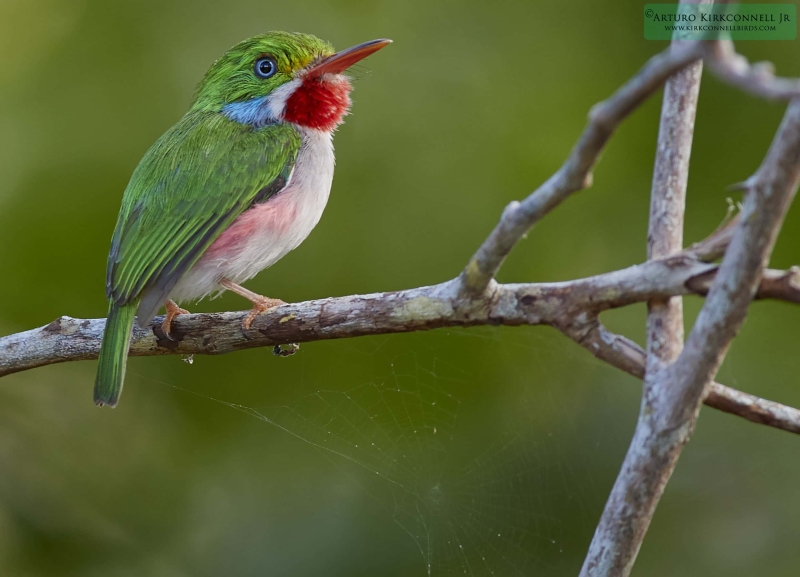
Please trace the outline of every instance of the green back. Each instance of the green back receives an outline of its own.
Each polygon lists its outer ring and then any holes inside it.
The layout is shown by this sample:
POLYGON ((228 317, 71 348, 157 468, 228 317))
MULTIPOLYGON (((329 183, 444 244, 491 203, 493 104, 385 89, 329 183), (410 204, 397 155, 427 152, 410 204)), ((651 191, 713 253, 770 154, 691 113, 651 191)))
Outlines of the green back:
POLYGON ((162 136, 146 154, 134 172, 125 193, 112 242, 107 271, 107 296, 117 305, 129 304, 146 294, 147 300, 139 311, 139 323, 147 323, 166 300, 171 289, 221 233, 245 210, 279 192, 288 179, 301 145, 301 135, 290 125, 277 123, 256 129, 233 121, 216 112, 190 111, 184 118, 162 136))

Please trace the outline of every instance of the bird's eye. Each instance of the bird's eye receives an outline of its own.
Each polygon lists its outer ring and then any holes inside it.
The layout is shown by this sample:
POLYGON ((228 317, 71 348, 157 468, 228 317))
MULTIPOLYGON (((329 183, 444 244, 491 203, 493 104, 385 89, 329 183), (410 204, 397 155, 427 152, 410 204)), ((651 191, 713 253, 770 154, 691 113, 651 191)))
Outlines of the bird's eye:
POLYGON ((263 57, 256 60, 254 69, 255 73, 259 78, 266 79, 272 77, 278 70, 277 64, 273 58, 269 57, 263 57))

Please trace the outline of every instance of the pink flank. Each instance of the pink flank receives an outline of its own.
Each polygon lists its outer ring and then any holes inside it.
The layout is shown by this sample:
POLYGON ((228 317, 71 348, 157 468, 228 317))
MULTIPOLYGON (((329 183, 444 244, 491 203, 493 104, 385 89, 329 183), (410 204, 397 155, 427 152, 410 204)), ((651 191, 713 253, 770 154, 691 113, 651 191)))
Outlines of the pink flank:
POLYGON ((206 261, 223 260, 234 258, 245 249, 249 240, 256 236, 268 235, 273 236, 277 239, 287 232, 295 218, 297 209, 296 201, 292 195, 279 195, 265 202, 256 205, 243 213, 214 241, 201 258, 200 262, 206 261))

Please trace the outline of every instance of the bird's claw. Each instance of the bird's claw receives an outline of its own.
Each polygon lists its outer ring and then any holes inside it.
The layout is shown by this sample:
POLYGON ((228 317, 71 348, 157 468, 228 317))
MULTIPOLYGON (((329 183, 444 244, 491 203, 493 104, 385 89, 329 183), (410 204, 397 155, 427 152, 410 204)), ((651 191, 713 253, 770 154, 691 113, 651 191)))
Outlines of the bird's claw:
POLYGON ((242 321, 242 328, 245 330, 249 330, 254 320, 261 314, 268 311, 273 308, 287 304, 286 302, 279 299, 273 299, 266 297, 262 297, 262 300, 254 303, 254 306, 242 321))
POLYGON ((189 311, 180 307, 172 301, 168 301, 166 308, 166 313, 165 318, 161 325, 161 329, 165 336, 170 340, 174 340, 171 335, 171 328, 174 318, 182 314, 190 314, 189 311))

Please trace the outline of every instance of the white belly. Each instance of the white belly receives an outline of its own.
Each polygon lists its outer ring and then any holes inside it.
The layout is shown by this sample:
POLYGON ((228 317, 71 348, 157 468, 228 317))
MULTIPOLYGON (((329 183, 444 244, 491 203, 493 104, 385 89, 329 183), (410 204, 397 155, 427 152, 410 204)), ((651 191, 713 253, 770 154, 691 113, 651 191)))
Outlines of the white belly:
POLYGON ((196 300, 222 290, 218 283, 225 278, 238 284, 244 282, 279 260, 305 240, 319 221, 329 196, 334 170, 334 157, 331 133, 312 130, 303 130, 303 144, 287 187, 273 198, 246 211, 220 236, 178 283, 170 294, 170 298, 177 301, 196 300))

